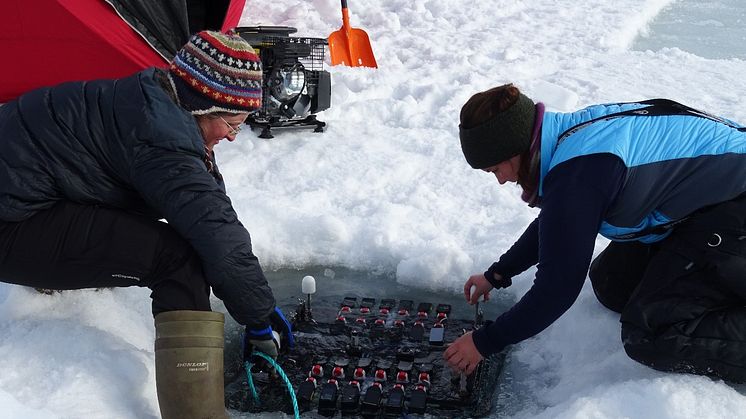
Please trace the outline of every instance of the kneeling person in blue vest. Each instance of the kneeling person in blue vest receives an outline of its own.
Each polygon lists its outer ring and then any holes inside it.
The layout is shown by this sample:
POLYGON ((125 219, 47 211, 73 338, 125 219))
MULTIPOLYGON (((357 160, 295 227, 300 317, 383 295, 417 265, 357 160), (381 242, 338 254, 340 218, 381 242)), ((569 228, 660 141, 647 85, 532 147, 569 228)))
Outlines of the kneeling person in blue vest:
POLYGON ((512 278, 537 264, 534 284, 512 308, 488 325, 455 341, 444 353, 449 364, 456 370, 471 372, 482 358, 542 332, 574 304, 588 275, 598 300, 607 308, 621 314, 621 336, 625 351, 633 359, 658 370, 708 375, 736 382, 746 382, 746 129, 737 123, 664 99, 591 106, 573 113, 550 113, 509 84, 472 95, 460 112, 460 139, 463 153, 470 167, 493 174, 501 185, 513 181, 521 187, 523 200, 541 212, 518 239, 486 272, 470 276, 463 289, 471 305, 494 289, 510 286, 512 278), (598 233, 612 241, 591 263, 598 233))
POLYGON ((262 64, 251 45, 236 35, 205 31, 193 35, 166 69, 150 68, 123 79, 68 83, 32 91, 0 107, 0 140, 4 148, 0 156, 0 277, 2 281, 45 289, 69 289, 137 286, 150 288, 156 331, 155 357, 157 393, 163 418, 226 418, 223 391, 223 314, 210 311, 210 290, 224 302, 229 314, 246 327, 247 344, 276 357, 278 333, 288 333, 290 328, 279 310, 252 246, 249 234, 238 219, 217 166, 213 148, 222 138, 233 142, 248 115, 262 106, 262 64))

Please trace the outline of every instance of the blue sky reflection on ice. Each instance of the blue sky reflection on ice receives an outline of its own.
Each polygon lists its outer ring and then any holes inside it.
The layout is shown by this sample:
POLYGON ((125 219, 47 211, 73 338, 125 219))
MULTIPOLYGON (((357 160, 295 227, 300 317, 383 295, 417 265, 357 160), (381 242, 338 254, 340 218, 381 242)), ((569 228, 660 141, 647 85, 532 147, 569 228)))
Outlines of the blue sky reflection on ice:
POLYGON ((673 3, 665 8, 649 23, 648 28, 635 39, 631 49, 657 51, 663 48, 675 47, 705 58, 718 59, 738 58, 746 60, 746 3, 742 0, 724 0, 703 2, 694 0, 682 0, 673 3))

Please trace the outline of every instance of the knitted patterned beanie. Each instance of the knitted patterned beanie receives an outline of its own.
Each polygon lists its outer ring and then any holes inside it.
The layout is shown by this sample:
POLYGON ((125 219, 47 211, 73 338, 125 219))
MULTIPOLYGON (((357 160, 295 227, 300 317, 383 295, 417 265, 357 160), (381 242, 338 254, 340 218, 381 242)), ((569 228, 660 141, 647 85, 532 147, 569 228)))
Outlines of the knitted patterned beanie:
POLYGON ((262 93, 262 70, 261 61, 250 44, 238 35, 228 34, 211 31, 202 31, 192 36, 187 43, 177 53, 170 65, 169 76, 181 107, 193 114, 198 115, 216 112, 229 112, 234 113, 251 112, 261 107, 262 93))

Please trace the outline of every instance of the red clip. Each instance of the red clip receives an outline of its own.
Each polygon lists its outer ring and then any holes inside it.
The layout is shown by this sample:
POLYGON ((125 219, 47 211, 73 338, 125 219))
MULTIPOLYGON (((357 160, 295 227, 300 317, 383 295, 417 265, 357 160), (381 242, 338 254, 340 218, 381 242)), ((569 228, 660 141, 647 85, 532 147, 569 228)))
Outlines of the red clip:
POLYGON ((443 321, 447 319, 447 314, 442 312, 441 312, 437 314, 437 320, 442 322, 443 321))
POLYGON ((384 326, 385 324, 385 320, 381 319, 376 319, 375 321, 375 325, 378 326, 384 326))
POLYGON ((348 383, 348 384, 357 388, 359 392, 360 388, 360 385, 358 381, 354 380, 353 380, 348 383))
POLYGON ((376 370, 375 375, 374 377, 375 381, 386 381, 387 377, 385 370, 381 369, 377 369, 379 370, 376 370))
POLYGON ((404 320, 403 320, 397 319, 399 320, 395 320, 394 325, 395 326, 400 327, 404 327, 405 325, 405 324, 404 320))
POLYGON ((359 317, 356 319, 356 323, 361 324, 366 324, 366 319, 362 317, 359 317))
POLYGON ((315 364, 309 373, 309 376, 314 377, 322 377, 323 375, 323 368, 320 364, 315 364))
POLYGON ((419 311, 417 314, 418 317, 422 319, 424 319, 428 317, 428 313, 424 311, 419 311))
POLYGON ((435 328, 443 328, 444 326, 442 322, 438 321, 436 321, 433 326, 435 328))
POLYGON ((341 367, 338 366, 334 368, 332 372, 332 377, 337 378, 335 379, 340 379, 344 378, 344 369, 341 367))
POLYGON ((350 313, 351 311, 351 307, 347 306, 343 306, 340 311, 342 313, 350 313))
POLYGON ((317 381, 316 378, 312 377, 308 377, 305 381, 308 381, 313 383, 314 387, 318 386, 317 385, 317 381))
POLYGON ((328 383, 335 385, 338 389, 339 387, 339 385, 337 380, 333 378, 330 378, 328 381, 328 383))
POLYGON ((400 309, 398 312, 398 315, 403 316, 407 316, 409 314, 408 310, 404 309, 400 309))
POLYGON ((414 322, 414 326, 420 327, 424 327, 424 323, 421 320, 417 320, 414 322))
POLYGON ((381 308, 379 311, 380 314, 383 315, 388 315, 390 312, 390 310, 386 308, 381 308))
POLYGON ((429 373, 425 372, 421 372, 419 375, 418 381, 421 382, 427 381, 428 383, 430 380, 429 373))
POLYGON ((364 369, 361 367, 357 367, 359 368, 356 368, 353 374, 353 375, 355 378, 356 379, 364 379, 366 374, 364 369))
POLYGON ((408 376, 407 372, 403 371, 399 371, 397 374, 396 382, 399 383, 407 383, 408 381, 408 376))
POLYGON ((393 388, 393 390, 401 390, 403 393, 404 389, 403 384, 395 384, 393 388))
POLYGON ((360 313, 365 314, 371 313, 370 312, 370 308, 368 307, 361 307, 360 309, 360 313))
POLYGON ((346 318, 342 316, 338 316, 336 320, 336 322, 341 323, 346 323, 346 318))
POLYGON ((424 385, 420 384, 416 386, 416 391, 420 391, 427 392, 427 387, 424 385))

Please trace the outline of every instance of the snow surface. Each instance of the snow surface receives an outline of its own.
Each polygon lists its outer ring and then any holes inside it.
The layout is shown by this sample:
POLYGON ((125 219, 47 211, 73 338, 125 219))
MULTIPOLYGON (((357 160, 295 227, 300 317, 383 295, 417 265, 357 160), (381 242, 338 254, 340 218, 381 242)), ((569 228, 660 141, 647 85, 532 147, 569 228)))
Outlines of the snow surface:
MULTIPOLYGON (((266 269, 315 265, 396 272, 397 282, 455 294, 469 274, 481 271, 509 247, 536 214, 520 201, 517 187, 499 187, 492 176, 469 168, 461 155, 457 133, 459 107, 475 92, 510 81, 553 111, 571 111, 589 104, 666 97, 745 123, 746 62, 739 59, 705 59, 671 45, 656 51, 631 51, 632 43, 673 0, 490 0, 350 0, 351 24, 370 34, 379 69, 331 67, 333 91, 332 108, 318 116, 329 124, 325 134, 286 130, 269 141, 247 131, 235 143, 218 145, 217 154, 234 206, 252 235, 255 251, 266 269)), ((0 418, 147 418, 159 416, 154 381, 152 320, 147 289, 84 290, 46 296, 22 287, 0 284, 0 418)), ((514 347, 507 368, 508 392, 495 416, 519 418, 746 418, 746 388, 701 377, 659 373, 627 359, 620 343, 618 317, 601 307, 587 284, 575 305, 559 321, 538 336, 514 347)), ((339 0, 249 0, 241 24, 293 25, 301 36, 325 37, 340 26, 339 0)), ((531 270, 505 291, 518 298, 531 286, 531 270)), ((705 38, 714 18, 708 16, 709 24, 700 26, 705 38)), ((597 252, 607 243, 599 238, 597 252)))

